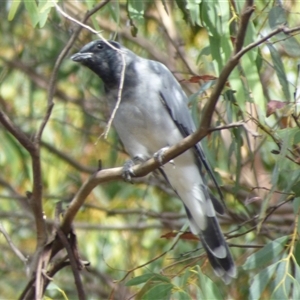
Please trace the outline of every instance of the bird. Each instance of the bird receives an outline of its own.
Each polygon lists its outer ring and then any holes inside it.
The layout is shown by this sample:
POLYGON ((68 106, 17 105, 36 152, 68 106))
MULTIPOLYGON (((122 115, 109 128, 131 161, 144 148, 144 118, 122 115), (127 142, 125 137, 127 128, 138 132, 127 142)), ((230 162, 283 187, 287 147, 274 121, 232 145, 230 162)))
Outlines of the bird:
MULTIPOLYGON (((102 39, 92 41, 85 45, 81 50, 70 57, 75 62, 79 63, 88 68, 102 79, 108 107, 112 114, 121 93, 121 100, 113 119, 113 125, 125 149, 131 158, 124 165, 124 176, 128 178, 132 173, 131 167, 137 162, 144 161, 152 157, 162 161, 164 151, 195 131, 196 127, 188 107, 188 98, 179 83, 168 68, 160 62, 141 57, 119 43, 115 41, 106 41, 102 39), (123 85, 120 92, 121 81, 123 85)), ((160 168, 166 180, 183 203, 189 223, 191 232, 199 237, 208 259, 216 275, 228 285, 237 275, 237 271, 234 261, 219 224, 216 213, 224 214, 224 207, 210 191, 207 185, 204 172, 210 175, 217 188, 220 198, 222 194, 202 148, 201 143, 197 143, 194 147, 186 151, 174 159, 172 164, 168 163, 160 168)))

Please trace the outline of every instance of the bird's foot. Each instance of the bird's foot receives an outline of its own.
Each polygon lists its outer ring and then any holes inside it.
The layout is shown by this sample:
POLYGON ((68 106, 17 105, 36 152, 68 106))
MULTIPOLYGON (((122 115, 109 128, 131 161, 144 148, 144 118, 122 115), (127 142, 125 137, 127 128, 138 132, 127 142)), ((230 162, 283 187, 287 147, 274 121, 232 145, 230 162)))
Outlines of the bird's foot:
POLYGON ((122 175, 123 178, 125 182, 128 182, 133 183, 132 178, 136 176, 132 168, 135 165, 139 163, 145 162, 147 160, 146 156, 142 155, 138 155, 131 159, 127 160, 123 166, 122 175))
POLYGON ((132 181, 132 177, 136 176, 132 168, 135 164, 135 162, 133 160, 129 159, 124 163, 122 171, 122 176, 125 182, 128 182, 133 183, 132 181))
MULTIPOLYGON (((154 153, 153 157, 162 167, 164 163, 163 162, 165 153, 169 148, 170 147, 166 147, 162 148, 155 153, 154 153)), ((170 160, 169 163, 171 163, 174 167, 175 165, 174 160, 170 160)))

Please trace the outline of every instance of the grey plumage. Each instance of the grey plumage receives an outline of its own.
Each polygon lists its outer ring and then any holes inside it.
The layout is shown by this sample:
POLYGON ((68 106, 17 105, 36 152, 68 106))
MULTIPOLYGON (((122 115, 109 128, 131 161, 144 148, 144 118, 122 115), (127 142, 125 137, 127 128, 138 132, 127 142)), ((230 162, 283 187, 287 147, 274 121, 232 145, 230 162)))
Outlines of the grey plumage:
MULTIPOLYGON (((113 121, 114 126, 126 150, 132 158, 138 157, 145 159, 150 158, 162 148, 176 144, 184 137, 195 131, 195 126, 187 106, 187 98, 179 84, 170 71, 161 63, 139 57, 126 48, 115 42, 109 41, 114 47, 121 50, 125 54, 126 66, 124 84, 122 92, 122 99, 113 121)), ((215 211, 222 213, 223 209, 220 203, 209 193, 202 171, 204 167, 217 186, 220 198, 222 195, 199 143, 173 160, 175 165, 167 164, 163 167, 163 172, 174 190, 183 202, 189 220, 191 231, 200 237, 215 273, 228 283, 236 276, 236 269, 228 247, 220 228, 215 211)), ((86 45, 77 53, 71 57, 74 61, 79 62, 91 69, 103 80, 108 104, 110 111, 114 109, 117 99, 122 67, 121 54, 102 41, 98 40, 86 45)))

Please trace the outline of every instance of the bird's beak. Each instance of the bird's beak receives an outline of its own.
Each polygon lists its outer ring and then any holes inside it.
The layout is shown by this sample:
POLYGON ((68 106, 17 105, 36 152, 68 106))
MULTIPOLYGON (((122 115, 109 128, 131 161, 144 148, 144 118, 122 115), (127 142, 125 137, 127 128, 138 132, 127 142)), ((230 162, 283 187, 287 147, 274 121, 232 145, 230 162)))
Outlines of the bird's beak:
POLYGON ((70 59, 71 59, 76 62, 84 62, 89 59, 92 58, 93 54, 93 53, 88 52, 84 53, 81 53, 79 52, 75 54, 70 57, 70 59))

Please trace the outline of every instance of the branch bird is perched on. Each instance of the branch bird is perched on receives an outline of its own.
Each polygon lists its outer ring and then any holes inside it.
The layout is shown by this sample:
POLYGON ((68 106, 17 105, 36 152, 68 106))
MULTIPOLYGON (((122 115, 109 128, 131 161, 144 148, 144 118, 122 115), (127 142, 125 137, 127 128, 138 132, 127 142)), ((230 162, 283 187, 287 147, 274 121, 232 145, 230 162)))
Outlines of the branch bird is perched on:
MULTIPOLYGON (((164 148, 175 144, 196 130, 195 126, 187 106, 187 97, 177 81, 169 70, 161 63, 139 57, 129 50, 113 40, 108 42, 115 47, 121 50, 125 58, 126 65, 121 102, 113 120, 113 124, 126 150, 133 160, 145 160, 155 155, 160 160, 164 148)), ((223 197, 199 143, 192 148, 174 159, 174 165, 166 164, 162 170, 166 179, 184 204, 192 233, 199 236, 215 273, 228 284, 236 275, 236 269, 227 244, 222 233, 215 212, 223 213, 223 208, 216 198, 210 194, 203 176, 203 167, 208 172, 216 185, 221 197, 223 197)), ((79 62, 93 71, 103 80, 109 109, 112 113, 117 101, 122 71, 122 58, 120 53, 101 40, 97 40, 88 44, 70 58, 74 61, 79 62)), ((126 163, 123 172, 129 176, 132 163, 126 163)))

